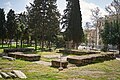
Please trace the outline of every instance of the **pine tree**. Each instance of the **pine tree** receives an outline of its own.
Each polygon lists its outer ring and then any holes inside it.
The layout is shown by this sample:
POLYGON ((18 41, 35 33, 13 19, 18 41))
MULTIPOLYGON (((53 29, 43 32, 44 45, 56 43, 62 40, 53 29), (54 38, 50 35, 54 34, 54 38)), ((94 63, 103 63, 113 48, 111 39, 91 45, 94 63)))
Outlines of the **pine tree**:
POLYGON ((44 41, 47 40, 48 40, 47 38, 51 39, 53 34, 56 34, 57 31, 58 33, 59 24, 59 20, 58 22, 59 17, 59 13, 57 9, 56 2, 56 0, 35 0, 33 4, 32 3, 30 7, 27 7, 28 11, 28 18, 29 16, 28 20, 29 26, 31 29, 32 31, 33 29, 33 34, 35 35, 34 39, 35 38, 36 45, 37 44, 37 40, 40 40, 42 45, 41 45, 43 49, 44 45, 44 41))
MULTIPOLYGON (((18 41, 18 39, 20 39, 21 47, 22 49, 23 41, 24 40, 29 38, 29 34, 27 33, 29 33, 27 23, 27 17, 25 12, 22 13, 18 14, 17 14, 16 18, 18 29, 17 27, 16 34, 16 44, 18 41)), ((17 48, 17 43, 16 46, 17 48)))
POLYGON ((38 38, 41 34, 41 32, 42 28, 40 27, 44 27, 42 25, 42 17, 43 19, 42 15, 43 17, 43 12, 42 8, 43 0, 34 0, 33 5, 32 2, 30 7, 28 6, 27 5, 28 19, 28 26, 31 33, 31 36, 33 36, 35 43, 35 49, 37 49, 37 42, 38 38))
POLYGON ((51 47, 50 43, 53 42, 55 41, 53 40, 55 40, 58 33, 60 32, 59 27, 59 22, 60 14, 58 10, 57 11, 57 6, 56 1, 58 0, 48 0, 46 6, 49 6, 47 7, 46 18, 47 22, 46 23, 46 29, 47 27, 46 31, 45 36, 46 34, 46 41, 48 41, 48 47, 50 48, 51 47))

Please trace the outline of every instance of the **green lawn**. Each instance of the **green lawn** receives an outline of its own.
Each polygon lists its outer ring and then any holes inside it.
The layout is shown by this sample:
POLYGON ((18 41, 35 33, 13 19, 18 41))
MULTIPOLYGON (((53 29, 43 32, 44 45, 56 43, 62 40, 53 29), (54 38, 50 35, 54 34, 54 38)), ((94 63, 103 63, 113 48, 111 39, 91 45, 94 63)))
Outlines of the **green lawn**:
MULTIPOLYGON (((89 80, 120 80, 120 61, 116 60, 106 61, 102 63, 98 63, 85 66, 79 67, 77 67, 65 69, 63 71, 59 72, 57 68, 54 68, 38 64, 37 64, 30 62, 19 60, 14 61, 10 61, 0 58, 0 70, 4 71, 19 70, 23 71, 27 76, 28 78, 24 80, 71 80, 75 79, 80 80, 78 79, 89 80)), ((15 79, 18 80, 22 80, 20 79, 15 79)))
MULTIPOLYGON (((16 59, 18 60, 14 61, 9 61, 5 59, 0 58, 0 71, 4 71, 6 72, 14 70, 20 70, 25 73, 28 78, 24 80, 120 80, 120 60, 115 60, 107 61, 100 63, 93 64, 85 66, 77 67, 73 67, 66 69, 62 70, 64 71, 59 72, 57 68, 50 67, 38 64, 37 64, 30 62, 16 59)), ((42 55, 40 56, 45 55, 54 55, 59 54, 61 53, 51 52, 34 52, 36 53, 42 55)), ((47 61, 49 62, 53 59, 47 59, 42 57, 41 60, 47 61)), ((0 54, 3 50, 4 49, 0 49, 0 54)), ((15 79, 13 80, 21 80, 23 79, 15 79)), ((8 80, 12 80, 14 79, 10 79, 8 80)), ((2 78, 1 80, 3 80, 2 78)))

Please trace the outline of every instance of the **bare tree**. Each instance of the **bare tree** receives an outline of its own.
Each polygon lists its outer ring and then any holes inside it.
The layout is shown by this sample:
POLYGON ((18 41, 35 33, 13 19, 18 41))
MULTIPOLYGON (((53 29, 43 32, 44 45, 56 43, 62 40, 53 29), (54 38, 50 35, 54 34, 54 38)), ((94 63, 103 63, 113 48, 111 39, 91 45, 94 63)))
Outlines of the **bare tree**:
POLYGON ((101 12, 100 14, 100 10, 97 6, 95 9, 91 9, 92 14, 92 18, 91 18, 93 22, 94 27, 95 25, 96 33, 96 40, 95 44, 96 42, 96 48, 99 44, 99 39, 98 41, 99 37, 99 33, 100 27, 99 20, 101 16, 100 17, 101 12))
POLYGON ((110 15, 119 14, 120 14, 120 0, 113 0, 111 4, 107 6, 105 7, 107 8, 105 8, 107 12, 109 12, 110 15))

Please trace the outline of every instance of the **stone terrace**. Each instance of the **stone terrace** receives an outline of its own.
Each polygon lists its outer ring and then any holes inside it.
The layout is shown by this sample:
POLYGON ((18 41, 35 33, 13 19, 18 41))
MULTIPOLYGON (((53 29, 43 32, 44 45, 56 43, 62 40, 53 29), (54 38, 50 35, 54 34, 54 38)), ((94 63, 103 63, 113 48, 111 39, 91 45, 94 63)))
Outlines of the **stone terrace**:
POLYGON ((25 54, 22 52, 16 52, 12 53, 8 53, 9 58, 10 57, 14 57, 15 58, 24 60, 29 61, 39 61, 40 59, 40 55, 36 54, 25 54))
POLYGON ((31 48, 12 48, 10 49, 4 49, 4 53, 15 52, 33 52, 35 50, 31 48))
POLYGON ((79 66, 85 65, 98 62, 109 60, 115 59, 115 57, 114 53, 108 53, 106 54, 93 54, 80 56, 72 56, 67 58, 67 60, 68 62, 76 65, 79 66))

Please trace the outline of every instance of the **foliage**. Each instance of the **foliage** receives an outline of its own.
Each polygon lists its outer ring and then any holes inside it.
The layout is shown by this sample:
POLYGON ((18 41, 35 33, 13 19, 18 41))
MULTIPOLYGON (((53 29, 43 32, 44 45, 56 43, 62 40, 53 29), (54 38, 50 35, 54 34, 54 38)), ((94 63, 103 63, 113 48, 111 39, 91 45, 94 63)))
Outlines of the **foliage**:
POLYGON ((109 12, 110 15, 119 14, 120 14, 120 0, 113 0, 111 4, 105 7, 106 11, 109 12))
POLYGON ((3 42, 6 36, 6 31, 5 24, 6 20, 5 22, 5 16, 4 9, 1 9, 0 7, 0 37, 2 40, 2 45, 3 47, 3 42))
POLYGON ((42 46, 43 49, 44 45, 44 41, 48 41, 49 42, 48 44, 52 41, 53 41, 56 35, 58 34, 59 30, 59 20, 60 14, 57 9, 56 0, 34 0, 34 3, 30 5, 32 6, 28 7, 27 6, 28 16, 28 23, 30 30, 34 33, 32 34, 36 37, 34 38, 38 40, 41 42, 42 46))
POLYGON ((12 39, 16 38, 15 37, 15 35, 17 28, 16 22, 15 18, 16 18, 14 10, 10 9, 10 10, 7 15, 7 20, 6 24, 7 32, 8 39, 10 39, 9 43, 11 44, 12 39))
POLYGON ((107 21, 105 21, 105 26, 101 34, 102 36, 103 43, 106 45, 108 44, 117 45, 119 50, 120 43, 119 39, 120 41, 120 22, 117 18, 117 20, 114 20, 114 21, 110 23, 107 21))
POLYGON ((72 40, 74 44, 76 44, 77 46, 77 44, 82 42, 84 34, 83 32, 82 25, 82 17, 80 9, 79 0, 74 0, 76 1, 70 0, 66 0, 67 2, 67 6, 65 10, 64 9, 64 14, 62 20, 63 18, 62 25, 63 23, 63 28, 67 28, 66 29, 64 33, 67 40, 67 41, 71 41, 72 40))
POLYGON ((112 0, 114 1, 110 4, 112 5, 107 6, 106 9, 109 13, 110 14, 109 17, 112 17, 113 20, 106 19, 105 24, 105 26, 102 32, 102 36, 103 42, 105 45, 108 44, 117 45, 119 50, 119 54, 120 52, 120 1, 118 0, 112 0))
POLYGON ((16 16, 17 24, 18 28, 17 26, 16 35, 16 42, 17 42, 19 38, 21 41, 21 46, 22 48, 23 40, 29 40, 29 30, 27 24, 27 16, 25 12, 23 13, 21 13, 16 16))

